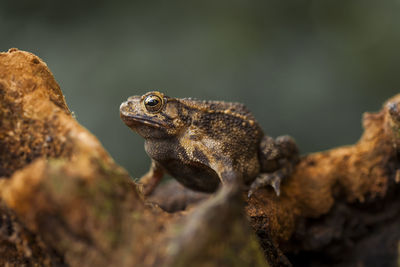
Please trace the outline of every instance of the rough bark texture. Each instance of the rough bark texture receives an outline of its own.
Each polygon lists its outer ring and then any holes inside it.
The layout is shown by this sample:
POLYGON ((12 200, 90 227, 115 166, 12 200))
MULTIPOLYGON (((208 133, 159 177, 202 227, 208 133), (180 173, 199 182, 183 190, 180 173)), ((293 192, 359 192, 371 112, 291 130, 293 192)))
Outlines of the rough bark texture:
POLYGON ((380 112, 374 114, 366 113, 363 119, 365 131, 358 144, 304 156, 291 177, 282 185, 280 198, 269 188, 260 189, 248 200, 245 192, 226 186, 213 195, 199 194, 184 188, 173 181, 162 186, 148 199, 144 199, 127 173, 113 161, 95 137, 77 123, 69 111, 61 91, 45 63, 32 54, 14 49, 0 54, 0 177, 0 265, 91 266, 265 266, 383 266, 400 266, 400 177, 398 153, 400 138, 400 94, 389 100, 380 112))
POLYGON ((363 119, 364 133, 358 143, 353 146, 342 147, 324 152, 304 156, 292 176, 282 188, 282 196, 278 199, 265 190, 261 190, 248 202, 247 211, 252 219, 252 227, 257 230, 272 231, 273 237, 288 254, 292 262, 306 266, 322 266, 336 264, 343 266, 396 266, 397 245, 400 239, 400 188, 399 153, 400 121, 399 110, 400 94, 387 101, 380 113, 365 113, 363 119))

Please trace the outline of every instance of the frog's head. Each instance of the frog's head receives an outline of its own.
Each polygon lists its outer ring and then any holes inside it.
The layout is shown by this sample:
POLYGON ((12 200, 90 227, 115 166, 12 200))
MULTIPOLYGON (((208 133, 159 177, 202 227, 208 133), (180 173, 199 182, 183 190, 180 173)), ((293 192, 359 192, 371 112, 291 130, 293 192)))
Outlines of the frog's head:
POLYGON ((120 116, 126 125, 146 139, 157 138, 166 138, 176 136, 186 128, 188 124, 187 118, 180 115, 180 102, 175 99, 168 97, 161 93, 156 91, 146 93, 142 96, 132 96, 127 99, 127 101, 123 102, 120 107, 120 116))

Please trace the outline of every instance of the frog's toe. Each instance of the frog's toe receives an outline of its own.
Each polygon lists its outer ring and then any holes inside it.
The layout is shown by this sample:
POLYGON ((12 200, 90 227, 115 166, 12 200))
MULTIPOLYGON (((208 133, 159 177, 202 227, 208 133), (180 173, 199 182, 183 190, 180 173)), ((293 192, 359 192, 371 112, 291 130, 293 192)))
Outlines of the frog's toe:
POLYGON ((258 176, 253 182, 250 186, 250 188, 248 193, 248 197, 249 197, 256 191, 260 188, 268 185, 272 186, 277 196, 281 195, 280 194, 280 186, 282 178, 280 174, 280 172, 275 172, 271 173, 263 173, 258 176))

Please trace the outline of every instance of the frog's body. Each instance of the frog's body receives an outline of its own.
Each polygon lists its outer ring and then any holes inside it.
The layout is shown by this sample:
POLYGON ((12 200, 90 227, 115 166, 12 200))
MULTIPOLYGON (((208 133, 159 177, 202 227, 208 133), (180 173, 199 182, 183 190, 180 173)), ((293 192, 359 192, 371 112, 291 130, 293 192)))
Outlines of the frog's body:
POLYGON ((249 194, 265 184, 271 184, 279 195, 280 180, 289 175, 298 157, 297 147, 292 139, 286 136, 273 139, 265 135, 253 116, 243 104, 218 101, 202 101, 190 99, 177 99, 168 97, 158 92, 150 92, 142 96, 133 96, 121 104, 120 111, 121 117, 126 124, 145 138, 145 147, 146 151, 152 159, 152 166, 150 170, 141 180, 144 185, 145 194, 151 193, 166 171, 184 185, 195 190, 207 192, 214 192, 221 183, 239 182, 251 185, 249 194))

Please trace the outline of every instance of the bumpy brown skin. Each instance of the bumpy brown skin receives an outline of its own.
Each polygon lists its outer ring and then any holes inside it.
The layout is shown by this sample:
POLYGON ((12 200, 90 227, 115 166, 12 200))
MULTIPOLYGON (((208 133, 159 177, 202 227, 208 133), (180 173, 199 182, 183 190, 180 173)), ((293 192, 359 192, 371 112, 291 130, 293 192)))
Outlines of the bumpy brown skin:
POLYGON ((253 116, 243 104, 218 101, 201 101, 187 98, 181 99, 171 98, 155 91, 141 96, 132 96, 120 105, 120 116, 127 126, 145 138, 145 150, 152 159, 152 165, 148 173, 143 176, 140 180, 144 187, 144 194, 149 195, 157 185, 165 172, 176 178, 180 183, 194 190, 206 192, 215 192, 220 183, 252 184, 249 194, 253 193, 256 189, 267 184, 271 184, 279 195, 279 185, 282 179, 289 175, 298 157, 297 147, 292 139, 286 136, 275 139, 264 135, 261 128, 253 116))

